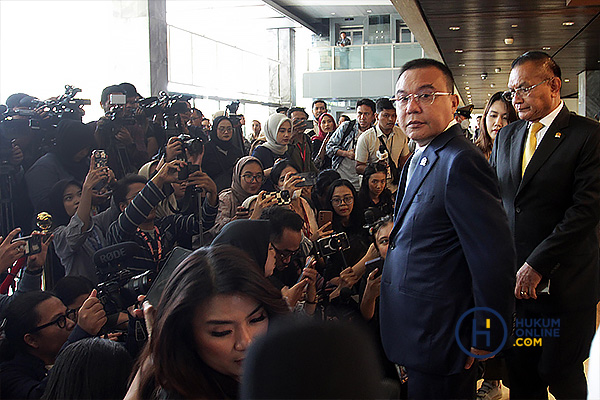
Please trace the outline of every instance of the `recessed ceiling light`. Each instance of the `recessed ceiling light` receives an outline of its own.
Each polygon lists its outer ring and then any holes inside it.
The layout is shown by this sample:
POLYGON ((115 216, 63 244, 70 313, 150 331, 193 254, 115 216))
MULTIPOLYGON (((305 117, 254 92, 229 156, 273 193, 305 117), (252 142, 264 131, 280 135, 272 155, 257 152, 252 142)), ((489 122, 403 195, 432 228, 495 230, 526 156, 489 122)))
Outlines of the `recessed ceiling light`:
POLYGON ((467 86, 466 85, 465 90, 470 90, 470 88, 471 87, 467 86))
POLYGON ((500 73, 501 72, 501 68, 497 67, 499 68, 495 68, 495 73, 500 73))
POLYGON ((451 26, 450 25, 449 30, 456 31, 460 30, 460 27, 458 26, 451 26))
POLYGON ((336 13, 335 12, 331 12, 331 15, 336 15, 336 13))
POLYGON ((513 28, 517 28, 518 26, 518 24, 512 24, 511 27, 513 28))
POLYGON ((366 12, 368 13, 372 13, 372 10, 371 9, 367 9, 366 12))
POLYGON ((486 95, 489 97, 492 95, 489 93, 486 95))
POLYGON ((493 84, 492 82, 490 85, 491 88, 494 88, 495 86, 494 82, 493 84))
POLYGON ((464 67, 467 65, 463 63, 459 63, 458 66, 460 67, 464 67))
POLYGON ((542 47, 542 49, 543 50, 547 51, 551 49, 551 47, 549 46, 546 46, 542 47))
POLYGON ((567 78, 563 80, 568 83, 569 81, 570 83, 570 79, 567 78))
POLYGON ((561 24, 564 26, 570 26, 574 25, 574 22, 572 21, 566 21, 561 24))
POLYGON ((514 42, 514 38, 512 37, 507 37, 504 39, 504 43, 507 45, 512 45, 514 42))
POLYGON ((455 53, 463 53, 463 50, 461 49, 455 49, 455 53))
POLYGON ((469 94, 472 92, 468 91, 465 93, 469 94))

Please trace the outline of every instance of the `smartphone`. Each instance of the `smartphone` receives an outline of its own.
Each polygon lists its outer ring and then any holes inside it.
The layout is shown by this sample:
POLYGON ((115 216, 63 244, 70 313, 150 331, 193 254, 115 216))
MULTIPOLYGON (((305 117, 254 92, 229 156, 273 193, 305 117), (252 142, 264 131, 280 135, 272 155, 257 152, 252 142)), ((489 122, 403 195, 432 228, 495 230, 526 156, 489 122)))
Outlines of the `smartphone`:
POLYGON ((378 258, 368 261, 365 263, 366 271, 365 273, 367 277, 369 276, 372 271, 376 268, 378 269, 377 274, 376 272, 375 278, 381 276, 383 270, 384 260, 383 258, 379 257, 378 258))
POLYGON ((26 243, 20 247, 24 249, 25 256, 33 255, 37 254, 41 252, 41 245, 42 235, 30 235, 30 236, 14 238, 12 241, 12 243, 19 241, 23 241, 26 243))
POLYGON ((302 173, 294 174, 303 178, 304 178, 304 181, 297 183, 296 186, 299 187, 313 186, 316 184, 317 174, 316 172, 306 172, 302 173))
POLYGON ((314 127, 314 121, 312 120, 307 120, 305 121, 306 125, 306 129, 313 129, 314 127))
POLYGON ((325 210, 321 210, 318 214, 318 224, 319 228, 320 228, 329 222, 332 222, 333 215, 332 211, 325 210))
POLYGON ((126 103, 126 95, 124 94, 118 94, 112 93, 114 94, 109 94, 109 104, 112 105, 125 105, 126 103))
POLYGON ((92 161, 94 164, 95 169, 97 169, 108 166, 108 158, 106 152, 103 150, 93 150, 92 155, 92 161))

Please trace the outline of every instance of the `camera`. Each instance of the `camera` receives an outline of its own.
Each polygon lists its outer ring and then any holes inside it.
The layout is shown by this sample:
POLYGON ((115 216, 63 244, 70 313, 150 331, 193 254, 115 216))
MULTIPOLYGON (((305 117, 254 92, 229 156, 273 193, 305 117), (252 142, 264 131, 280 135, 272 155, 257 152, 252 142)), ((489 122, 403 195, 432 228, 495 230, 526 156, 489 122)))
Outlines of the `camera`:
POLYGON ((21 246, 21 248, 26 256, 33 255, 37 254, 41 252, 41 245, 42 235, 30 235, 30 236, 14 238, 12 241, 12 243, 19 241, 23 241, 26 243, 21 246))
POLYGON ((290 194, 288 190, 283 190, 279 192, 272 192, 265 195, 270 196, 274 195, 276 197, 278 206, 288 205, 291 204, 291 198, 290 194))
POLYGON ((136 303, 138 295, 145 294, 150 288, 154 280, 155 274, 153 271, 147 271, 139 274, 128 269, 116 272, 110 279, 97 285, 98 297, 103 305, 106 314, 109 315, 125 310, 130 306, 136 303))
POLYGON ((321 256, 326 256, 334 254, 350 248, 349 240, 345 232, 342 232, 317 240, 316 245, 318 252, 321 256))
POLYGON ((198 165, 187 162, 186 163, 178 172, 178 180, 182 181, 188 179, 189 175, 200 170, 198 165))
POLYGON ((195 138, 189 135, 182 134, 176 137, 182 144, 182 150, 183 154, 180 158, 186 161, 186 165, 178 172, 178 180, 184 180, 188 179, 189 175, 197 171, 201 168, 198 165, 187 162, 186 151, 192 154, 201 154, 204 150, 204 146, 202 138, 195 138))

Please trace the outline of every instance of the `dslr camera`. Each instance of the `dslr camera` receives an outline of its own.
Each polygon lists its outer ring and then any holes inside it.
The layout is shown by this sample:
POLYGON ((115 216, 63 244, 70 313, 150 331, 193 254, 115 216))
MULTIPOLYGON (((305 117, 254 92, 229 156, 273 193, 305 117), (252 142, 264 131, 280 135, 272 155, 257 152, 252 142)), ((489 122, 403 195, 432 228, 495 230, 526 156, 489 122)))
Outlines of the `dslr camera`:
POLYGON ((192 154, 198 154, 204 152, 204 146, 202 138, 196 138, 189 135, 184 134, 180 134, 177 138, 182 144, 183 160, 186 161, 186 165, 178 172, 178 180, 186 180, 190 174, 200 170, 198 165, 187 162, 186 151, 192 154))
POLYGON ((345 232, 341 232, 318 240, 317 239, 316 246, 318 253, 322 256, 328 256, 342 251, 350 248, 349 240, 345 232))

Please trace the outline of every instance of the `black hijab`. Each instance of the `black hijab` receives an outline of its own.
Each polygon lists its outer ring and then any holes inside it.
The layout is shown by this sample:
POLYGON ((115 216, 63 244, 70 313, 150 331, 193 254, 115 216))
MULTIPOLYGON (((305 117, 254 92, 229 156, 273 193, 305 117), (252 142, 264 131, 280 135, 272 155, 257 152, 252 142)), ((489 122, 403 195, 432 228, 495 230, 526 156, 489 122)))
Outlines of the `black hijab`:
POLYGON ((270 240, 270 223, 266 220, 234 220, 225 225, 217 237, 213 240, 212 245, 227 244, 232 245, 246 252, 261 268, 263 273, 267 258, 268 248, 270 240))
POLYGON ((213 125, 210 134, 210 140, 214 142, 217 146, 223 150, 227 151, 233 147, 233 143, 232 141, 234 136, 233 133, 229 141, 224 141, 218 138, 217 134, 217 130, 220 123, 224 120, 226 120, 233 124, 230 118, 223 116, 219 116, 213 121, 213 125))
POLYGON ((84 124, 78 121, 69 119, 60 121, 57 130, 56 143, 52 151, 58 158, 63 167, 78 181, 83 182, 89 169, 89 158, 85 157, 79 162, 73 161, 73 157, 80 151, 86 148, 91 149, 95 147, 95 142, 93 132, 93 127, 84 124))

